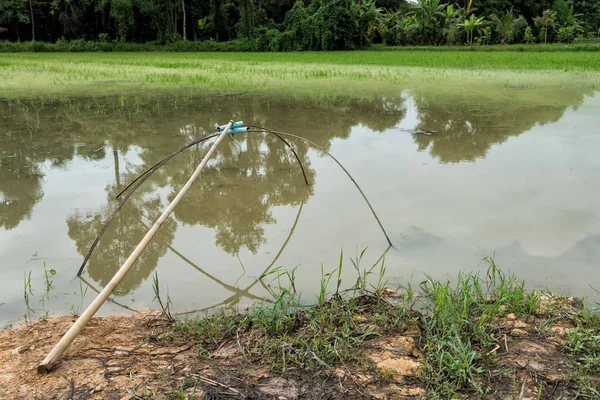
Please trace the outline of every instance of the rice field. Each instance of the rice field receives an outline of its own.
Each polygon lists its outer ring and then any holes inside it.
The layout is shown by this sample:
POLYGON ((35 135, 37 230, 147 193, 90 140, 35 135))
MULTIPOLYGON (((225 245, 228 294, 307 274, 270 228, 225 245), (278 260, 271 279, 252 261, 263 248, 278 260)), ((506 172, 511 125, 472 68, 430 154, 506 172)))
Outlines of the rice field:
POLYGON ((416 51, 372 51, 305 53, 23 53, 3 54, 0 60, 0 96, 8 98, 50 96, 61 94, 92 94, 121 93, 125 90, 182 89, 229 93, 244 91, 274 91, 299 95, 369 97, 382 94, 397 93, 398 89, 432 88, 445 92, 465 91, 479 84, 487 86, 527 88, 535 86, 552 88, 569 87, 595 89, 600 84, 600 57, 594 52, 529 52, 432 52, 416 51))

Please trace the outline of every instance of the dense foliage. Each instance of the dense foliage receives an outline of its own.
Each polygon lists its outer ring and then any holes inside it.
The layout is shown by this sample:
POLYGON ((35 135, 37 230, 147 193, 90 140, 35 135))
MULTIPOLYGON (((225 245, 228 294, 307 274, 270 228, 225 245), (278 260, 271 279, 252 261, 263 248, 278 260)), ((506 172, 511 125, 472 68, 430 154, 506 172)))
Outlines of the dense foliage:
MULTIPOLYGON (((228 46, 232 50, 290 51, 295 50, 333 50, 363 48, 373 43, 383 42, 389 45, 438 45, 552 42, 568 43, 598 36, 600 27, 600 0, 458 0, 451 2, 439 0, 219 0, 16 0, 0 0, 0 40, 21 41, 69 42, 78 41, 75 50, 84 45, 97 50, 115 48, 101 43, 125 42, 169 44, 182 51, 202 50, 217 47, 209 42, 234 41, 228 46), (100 43, 92 45, 88 41, 100 43)), ((58 49, 72 46, 59 45, 58 49)))

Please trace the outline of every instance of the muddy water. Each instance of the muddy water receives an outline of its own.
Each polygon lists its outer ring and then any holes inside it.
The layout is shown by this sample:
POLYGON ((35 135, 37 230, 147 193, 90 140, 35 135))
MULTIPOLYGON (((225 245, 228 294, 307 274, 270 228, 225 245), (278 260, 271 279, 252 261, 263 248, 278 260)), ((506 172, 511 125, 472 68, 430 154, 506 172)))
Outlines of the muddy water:
MULTIPOLYGON (((480 260, 495 254, 496 264, 526 280, 531 288, 548 288, 580 296, 597 296, 591 286, 600 288, 600 155, 600 94, 565 89, 551 92, 530 88, 507 87, 500 91, 472 93, 401 92, 397 97, 358 101, 292 100, 277 96, 135 97, 85 98, 0 104, 0 320, 2 327, 27 315, 23 281, 32 278, 27 288, 30 318, 50 313, 78 312, 107 283, 168 202, 173 199, 202 158, 210 144, 196 146, 171 161, 142 187, 108 228, 80 280, 74 277, 90 245, 117 203, 114 195, 146 168, 194 138, 231 119, 299 134, 328 149, 343 162, 367 194, 395 245, 386 253, 387 286, 398 287, 410 280, 419 283, 427 272, 435 278, 451 278, 460 270, 485 269, 480 260)), ((269 267, 296 267, 296 287, 310 303, 319 287, 322 264, 327 272, 337 267, 342 248, 345 261, 344 277, 349 284, 357 278, 350 259, 367 247, 360 268, 371 268, 387 249, 386 240, 357 190, 331 159, 301 142, 293 141, 311 185, 306 186, 297 162, 277 138, 257 132, 225 140, 203 174, 121 284, 110 303, 101 308, 104 314, 155 307, 152 281, 157 273, 162 296, 170 298, 176 312, 192 312, 230 304, 242 306, 269 297, 270 278, 257 280, 269 267)))

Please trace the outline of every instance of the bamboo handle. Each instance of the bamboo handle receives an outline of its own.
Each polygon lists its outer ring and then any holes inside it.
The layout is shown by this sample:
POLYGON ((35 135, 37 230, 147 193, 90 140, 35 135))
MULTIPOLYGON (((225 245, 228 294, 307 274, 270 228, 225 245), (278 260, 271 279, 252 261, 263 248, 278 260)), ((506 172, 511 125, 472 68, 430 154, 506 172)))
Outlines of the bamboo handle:
POLYGON ((89 321, 111 294, 135 262, 164 222, 169 216, 198 177, 217 147, 227 134, 232 125, 231 121, 219 136, 190 178, 186 184, 157 220, 121 267, 110 281, 56 345, 37 368, 38 373, 45 373, 50 372, 60 357, 79 334, 89 321))

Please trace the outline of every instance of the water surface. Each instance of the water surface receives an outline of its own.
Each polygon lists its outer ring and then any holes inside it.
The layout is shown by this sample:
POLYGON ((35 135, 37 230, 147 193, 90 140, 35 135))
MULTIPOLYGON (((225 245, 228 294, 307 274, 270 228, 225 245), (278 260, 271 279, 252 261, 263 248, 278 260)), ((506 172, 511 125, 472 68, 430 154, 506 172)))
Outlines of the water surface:
MULTIPOLYGON (((335 154, 366 192, 395 246, 386 253, 388 286, 398 287, 410 280, 419 283, 427 273, 438 279, 452 278, 460 270, 482 269, 481 259, 495 254, 497 265, 526 280, 530 288, 547 288, 571 295, 598 297, 592 287, 600 288, 600 178, 600 94, 575 90, 552 91, 510 86, 492 93, 468 91, 440 94, 434 91, 408 91, 367 101, 316 101, 247 94, 232 96, 149 96, 57 99, 52 101, 6 102, 0 104, 0 324, 17 321, 26 311, 23 276, 31 273, 30 307, 35 310, 34 318, 48 312, 66 313, 88 305, 96 291, 107 283, 169 201, 173 199, 203 157, 210 143, 193 147, 159 170, 125 206, 106 232, 80 280, 74 277, 91 244, 117 203, 115 195, 146 168, 194 138, 212 131, 214 126, 232 119, 302 135, 335 154), (45 268, 52 283, 46 287, 45 268)), ((270 297, 265 283, 256 279, 270 267, 296 267, 296 286, 310 303, 319 287, 322 265, 330 271, 337 267, 340 251, 344 249, 346 282, 356 280, 349 258, 368 248, 361 265, 369 269, 388 249, 384 235, 355 187, 331 159, 302 142, 293 141, 311 185, 306 186, 300 168, 288 148, 271 135, 254 133, 225 140, 203 173, 118 288, 111 302, 102 307, 102 314, 155 307, 151 277, 157 272, 164 297, 168 294, 177 312, 212 309, 223 304, 245 305, 270 297)))

